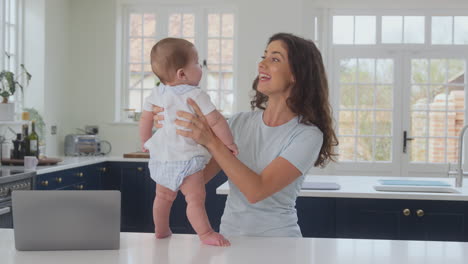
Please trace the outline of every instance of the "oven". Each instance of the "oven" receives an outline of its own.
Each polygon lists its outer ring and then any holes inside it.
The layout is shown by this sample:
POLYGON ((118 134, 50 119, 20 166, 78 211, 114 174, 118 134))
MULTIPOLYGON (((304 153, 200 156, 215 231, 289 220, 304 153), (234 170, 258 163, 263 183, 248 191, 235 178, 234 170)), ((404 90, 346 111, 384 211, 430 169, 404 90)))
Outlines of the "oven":
POLYGON ((13 228, 13 212, 11 196, 12 192, 16 190, 29 190, 33 189, 36 172, 34 171, 13 170, 1 168, 0 173, 0 228, 13 228))

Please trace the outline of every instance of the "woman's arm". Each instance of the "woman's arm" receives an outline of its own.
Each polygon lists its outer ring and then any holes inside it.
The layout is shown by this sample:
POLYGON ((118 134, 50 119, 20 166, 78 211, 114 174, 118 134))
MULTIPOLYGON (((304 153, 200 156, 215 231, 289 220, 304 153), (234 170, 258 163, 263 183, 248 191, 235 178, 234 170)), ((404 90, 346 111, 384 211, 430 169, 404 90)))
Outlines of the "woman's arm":
POLYGON ((229 178, 239 189, 243 193, 250 203, 255 203, 268 197, 290 184, 302 174, 295 166, 285 159, 281 157, 275 159, 259 174, 254 172, 234 156, 231 152, 214 134, 211 130, 199 108, 193 100, 189 99, 188 102, 195 110, 196 116, 186 112, 178 112, 178 116, 186 119, 190 121, 176 120, 176 124, 190 129, 192 131, 177 130, 177 134, 192 138, 198 143, 204 145, 210 152, 218 164, 229 178))

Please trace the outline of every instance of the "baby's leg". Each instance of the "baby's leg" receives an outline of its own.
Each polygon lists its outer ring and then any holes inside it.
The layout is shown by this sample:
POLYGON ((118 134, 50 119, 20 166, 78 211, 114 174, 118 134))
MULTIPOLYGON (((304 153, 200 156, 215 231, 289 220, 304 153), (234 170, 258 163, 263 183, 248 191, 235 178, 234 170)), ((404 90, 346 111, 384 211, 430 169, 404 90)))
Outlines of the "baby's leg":
POLYGON ((205 208, 205 196, 206 196, 204 179, 202 171, 196 173, 186 177, 180 189, 185 196, 187 204, 187 216, 192 226, 197 233, 201 241, 205 244, 217 246, 229 246, 230 242, 220 234, 215 232, 210 225, 205 208))
POLYGON ((172 204, 176 197, 177 193, 157 183, 156 188, 156 195, 153 206, 153 219, 155 226, 155 232, 156 238, 164 238, 170 236, 172 233, 169 227, 169 217, 172 204))

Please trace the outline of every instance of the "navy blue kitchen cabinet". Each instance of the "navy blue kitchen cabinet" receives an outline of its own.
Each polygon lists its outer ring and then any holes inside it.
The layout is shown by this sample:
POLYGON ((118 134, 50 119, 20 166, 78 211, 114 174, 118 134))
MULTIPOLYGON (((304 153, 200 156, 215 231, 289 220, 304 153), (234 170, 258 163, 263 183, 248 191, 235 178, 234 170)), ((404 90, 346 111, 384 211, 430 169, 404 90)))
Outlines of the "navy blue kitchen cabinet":
POLYGON ((468 241, 468 206, 466 202, 456 201, 411 200, 377 199, 337 199, 336 206, 336 237, 346 238, 384 239, 407 240, 461 241, 468 241))
POLYGON ((296 201, 296 208, 298 217, 298 221, 303 237, 311 237, 334 238, 336 235, 336 220, 335 216, 336 208, 336 198, 304 197, 298 197, 296 201))
POLYGON ((206 194, 205 205, 208 217, 212 227, 215 231, 219 232, 219 228, 222 214, 223 214, 227 196, 225 195, 216 195, 216 189, 221 185, 227 181, 227 177, 223 171, 219 172, 211 181, 206 184, 206 194))
POLYGON ((98 164, 79 167, 60 171, 37 175, 35 182, 35 189, 40 190, 97 190, 101 188, 101 177, 104 166, 105 168, 105 163, 98 164))

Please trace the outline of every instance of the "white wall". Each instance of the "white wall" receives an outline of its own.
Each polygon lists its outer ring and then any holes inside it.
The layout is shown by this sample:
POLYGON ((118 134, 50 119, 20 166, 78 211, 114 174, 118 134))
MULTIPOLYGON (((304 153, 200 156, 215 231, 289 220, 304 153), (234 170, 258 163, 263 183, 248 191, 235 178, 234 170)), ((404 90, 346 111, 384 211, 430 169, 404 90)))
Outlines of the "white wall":
MULTIPOLYGON (((276 32, 283 31, 294 33, 307 37, 310 30, 307 26, 308 10, 312 11, 316 8, 437 8, 468 8, 468 0, 395 0, 391 1, 385 0, 288 0, 237 0, 145 0, 26 0, 32 4, 47 2, 47 10, 37 10, 47 18, 43 26, 39 20, 36 26, 40 29, 37 38, 41 40, 40 32, 44 31, 47 39, 38 42, 37 51, 45 50, 44 71, 45 80, 40 80, 40 66, 30 65, 38 71, 33 76, 36 86, 44 85, 46 110, 49 125, 57 121, 60 135, 48 138, 51 151, 62 153, 62 142, 65 134, 74 133, 77 127, 83 128, 86 124, 99 125, 101 138, 108 140, 112 143, 114 156, 127 152, 136 151, 139 145, 137 126, 112 124, 114 115, 116 34, 116 8, 121 3, 132 3, 141 2, 157 4, 215 4, 226 3, 236 6, 238 10, 238 75, 237 89, 238 111, 248 111, 251 92, 251 83, 256 73, 256 63, 261 55, 269 36, 276 32)), ((31 52, 29 56, 41 59, 41 53, 35 54, 31 52)), ((33 40, 36 36, 32 34, 29 38, 33 40)))

